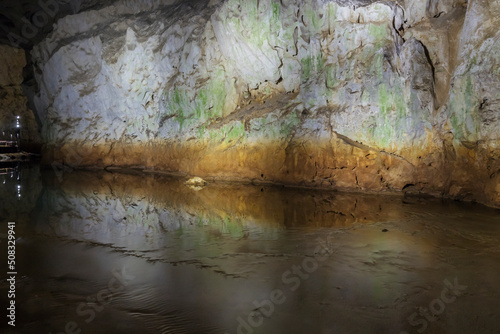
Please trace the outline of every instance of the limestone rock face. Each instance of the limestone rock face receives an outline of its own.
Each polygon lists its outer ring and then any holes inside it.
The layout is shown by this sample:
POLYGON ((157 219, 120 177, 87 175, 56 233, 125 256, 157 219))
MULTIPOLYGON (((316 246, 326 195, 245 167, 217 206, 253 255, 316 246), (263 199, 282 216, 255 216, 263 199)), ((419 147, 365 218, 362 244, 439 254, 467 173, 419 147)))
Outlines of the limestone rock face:
POLYGON ((0 138, 8 135, 3 136, 3 132, 14 129, 16 125, 16 116, 20 116, 21 126, 21 148, 29 150, 36 150, 41 142, 37 123, 36 123, 33 112, 27 107, 27 99, 21 86, 23 79, 23 69, 26 64, 26 59, 24 50, 4 45, 0 45, 0 138))
POLYGON ((499 111, 499 1, 421 1, 231 0, 182 2, 162 1, 144 1, 139 4, 118 0, 110 6, 65 17, 58 21, 51 34, 33 48, 32 55, 38 91, 33 99, 43 126, 46 164, 80 166, 132 166, 181 172, 206 178, 266 181, 309 186, 377 191, 401 190, 473 200, 500 206, 499 111))
POLYGON ((460 196, 465 196, 486 190, 486 201, 498 204, 500 197, 500 149, 500 52, 500 3, 496 1, 469 2, 462 32, 459 41, 457 60, 457 66, 451 78, 449 97, 443 113, 448 117, 443 129, 448 133, 446 144, 457 160, 451 173, 451 186, 459 190, 460 196), (485 180, 484 184, 479 180, 485 180))

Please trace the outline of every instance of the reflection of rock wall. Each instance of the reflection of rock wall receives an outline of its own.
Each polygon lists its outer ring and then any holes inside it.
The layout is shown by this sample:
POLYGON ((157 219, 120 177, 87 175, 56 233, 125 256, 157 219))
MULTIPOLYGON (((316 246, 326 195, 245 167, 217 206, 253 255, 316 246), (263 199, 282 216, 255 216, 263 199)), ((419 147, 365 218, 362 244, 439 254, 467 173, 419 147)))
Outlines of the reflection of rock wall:
POLYGON ((72 165, 134 165, 220 178, 261 180, 316 186, 371 190, 401 189, 477 200, 494 205, 500 205, 498 145, 498 62, 496 54, 498 29, 498 4, 494 1, 469 2, 457 1, 406 1, 403 7, 393 3, 373 1, 322 1, 229 0, 193 2, 171 6, 161 1, 144 2, 137 9, 129 2, 118 1, 112 6, 60 19, 52 34, 34 48, 35 75, 40 91, 34 100, 43 123, 43 137, 47 144, 45 162, 56 160, 72 165))
POLYGON ((160 249, 167 246, 181 234, 197 233, 197 238, 185 238, 186 242, 220 237, 237 238, 252 238, 253 234, 274 236, 276 232, 287 227, 347 227, 357 223, 400 218, 404 215, 401 200, 396 197, 365 196, 327 192, 314 192, 246 185, 223 185, 211 184, 199 191, 193 190, 177 179, 120 174, 75 172, 70 174, 65 174, 63 183, 48 184, 40 200, 39 216, 44 218, 38 222, 38 230, 43 233, 73 239, 112 245, 121 248, 143 251, 160 249))
POLYGON ((0 131, 13 129, 16 124, 16 116, 20 116, 22 125, 21 134, 22 142, 21 144, 24 150, 38 150, 40 145, 40 137, 37 124, 32 111, 27 106, 27 99, 23 92, 21 85, 23 81, 23 69, 26 64, 26 60, 24 50, 18 49, 0 44, 0 131))

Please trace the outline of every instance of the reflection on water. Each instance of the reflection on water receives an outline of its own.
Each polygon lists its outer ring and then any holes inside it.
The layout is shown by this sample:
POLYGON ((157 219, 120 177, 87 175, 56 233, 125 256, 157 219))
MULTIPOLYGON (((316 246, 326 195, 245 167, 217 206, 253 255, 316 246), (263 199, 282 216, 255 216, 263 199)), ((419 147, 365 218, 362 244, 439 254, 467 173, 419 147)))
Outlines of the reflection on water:
MULTIPOLYGON (((15 332, 3 322, 0 328, 15 333, 48 332, 115 333, 402 333, 498 333, 500 329, 499 297, 500 223, 499 211, 475 205, 391 196, 350 194, 241 184, 211 184, 197 191, 185 186, 184 181, 166 176, 91 172, 66 173, 61 181, 50 171, 41 171, 36 166, 20 169, 16 166, 14 178, 8 174, 1 190, 1 243, 5 245, 6 221, 16 221, 18 274, 16 299, 17 323, 15 332), (22 190, 20 198, 17 193, 19 184, 22 190), (446 287, 455 284, 455 290, 446 287)), ((8 285, 1 269, 0 300, 6 306, 8 285)), ((2 269, 6 265, 2 255, 2 269)))
POLYGON ((17 196, 13 197, 19 199, 21 198, 21 171, 19 163, 5 163, 0 165, 0 176, 2 179, 2 192, 4 192, 10 196, 14 192, 10 188, 14 182, 16 183, 14 187, 17 196), (7 179, 9 182, 7 185, 7 179))
POLYGON ((33 209, 42 187, 40 177, 40 171, 38 165, 31 165, 26 163, 16 162, 0 162, 0 199, 1 203, 0 212, 0 217, 2 221, 18 219, 27 220, 29 214, 33 209))

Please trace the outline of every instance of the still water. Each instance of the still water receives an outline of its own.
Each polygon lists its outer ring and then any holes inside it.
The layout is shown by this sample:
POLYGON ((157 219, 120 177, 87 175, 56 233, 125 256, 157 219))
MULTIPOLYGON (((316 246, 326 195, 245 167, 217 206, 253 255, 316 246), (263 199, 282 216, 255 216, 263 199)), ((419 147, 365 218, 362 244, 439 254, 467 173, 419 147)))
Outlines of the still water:
POLYGON ((1 267, 0 271, 1 333, 10 333, 287 333, 500 333, 500 211, 482 206, 431 199, 408 198, 392 195, 369 195, 255 185, 210 183, 202 189, 186 187, 184 180, 163 175, 78 171, 62 174, 32 166, 13 166, 0 175, 1 267), (7 261, 8 221, 15 222, 16 252, 15 327, 8 325, 9 288, 7 261))

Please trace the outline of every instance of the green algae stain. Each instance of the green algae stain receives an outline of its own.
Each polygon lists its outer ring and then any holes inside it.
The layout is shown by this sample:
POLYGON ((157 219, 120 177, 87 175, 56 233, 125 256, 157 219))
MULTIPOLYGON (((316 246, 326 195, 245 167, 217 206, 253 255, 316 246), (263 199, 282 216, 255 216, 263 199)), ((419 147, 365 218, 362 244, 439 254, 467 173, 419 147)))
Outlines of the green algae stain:
POLYGON ((208 105, 208 100, 212 104, 213 108, 207 112, 209 118, 218 117, 223 117, 223 110, 227 95, 225 84, 225 72, 222 70, 217 70, 210 80, 209 84, 207 86, 207 107, 208 105))
POLYGON ((368 29, 369 35, 373 37, 376 41, 381 41, 387 38, 387 30, 385 25, 370 23, 368 29))
POLYGON ((337 71, 336 67, 334 64, 330 64, 326 66, 325 65, 326 73, 326 84, 327 88, 334 88, 337 82, 337 77, 336 79, 337 71))
POLYGON ((380 49, 384 44, 389 43, 392 39, 389 37, 388 32, 387 26, 384 24, 378 24, 370 23, 368 26, 368 34, 371 38, 373 44, 376 49, 380 49))
POLYGON ((212 130, 208 131, 208 137, 210 141, 215 142, 221 142, 224 138, 224 132, 219 129, 214 129, 216 130, 212 130))
POLYGON ((388 94, 387 89, 385 84, 380 84, 378 87, 379 102, 380 114, 383 118, 387 116, 387 111, 389 110, 388 103, 388 94))
MULTIPOLYGON (((403 133, 410 133, 413 129, 412 130, 413 124, 412 117, 408 118, 407 113, 407 106, 406 102, 404 98, 402 86, 400 81, 398 79, 394 88, 393 98, 393 102, 395 107, 395 128, 399 130, 398 138, 402 141, 404 140, 403 133)), ((414 111, 416 112, 411 114, 416 118, 421 117, 418 113, 420 111, 414 111)))
POLYGON ((243 138, 244 139, 246 135, 244 123, 240 122, 238 122, 232 126, 228 132, 226 136, 226 142, 229 142, 237 140, 241 138, 243 138))
POLYGON ((202 139, 204 136, 206 132, 206 128, 205 125, 201 125, 203 126, 198 127, 197 131, 197 135, 198 139, 202 139))
POLYGON ((470 62, 471 67, 475 66, 477 63, 477 58, 474 56, 472 59, 471 64, 470 62))
POLYGON ((203 117, 208 104, 208 94, 206 89, 201 89, 198 93, 196 101, 194 105, 195 105, 195 112, 196 118, 201 119, 203 117))
POLYGON ((390 123, 385 123, 376 127, 375 133, 375 137, 379 138, 378 139, 378 144, 379 146, 384 148, 389 147, 391 143, 394 136, 394 130, 390 123))
POLYGON ((174 91, 166 94, 168 99, 165 116, 172 116, 179 123, 181 132, 188 117, 189 117, 190 103, 190 99, 185 90, 176 88, 174 91))
POLYGON ((271 2, 272 14, 272 23, 276 25, 280 22, 280 3, 278 2, 273 1, 271 2))
POLYGON ((325 67, 324 62, 322 55, 317 55, 319 56, 313 56, 305 57, 301 59, 302 71, 302 81, 304 82, 310 79, 313 74, 319 73, 323 71, 325 67))
POLYGON ((303 15, 303 19, 306 26, 312 34, 320 34, 326 23, 331 30, 332 24, 331 20, 336 18, 336 7, 328 5, 328 8, 321 8, 314 6, 307 2, 302 9, 303 15))
POLYGON ((477 106, 475 102, 473 88, 472 79, 470 75, 468 75, 466 80, 465 93, 464 97, 465 101, 465 108, 464 112, 465 120, 465 127, 468 133, 471 135, 472 139, 477 139, 477 135, 479 134, 479 126, 477 106))
POLYGON ((459 98, 455 89, 452 89, 451 94, 449 107, 450 111, 451 112, 449 117, 450 123, 454 133, 454 138, 456 139, 460 139, 464 137, 464 133, 461 126, 462 121, 461 123, 460 110, 456 107, 459 107, 459 102, 457 101, 459 98))
POLYGON ((249 130, 248 136, 254 139, 270 138, 275 139, 280 139, 280 125, 277 121, 277 116, 275 113, 271 113, 264 117, 260 118, 256 118, 250 121, 249 124, 250 132, 249 130))
POLYGON ((465 101, 465 112, 474 110, 473 93, 473 89, 472 80, 470 75, 468 75, 466 80, 465 93, 464 97, 465 101))
POLYGON ((394 100, 396 108, 397 117, 401 119, 406 117, 407 110, 407 106, 404 98, 403 91, 401 84, 400 83, 395 86, 394 96, 394 100))
POLYGON ((241 8, 241 13, 245 13, 247 17, 253 21, 257 21, 259 17, 258 12, 259 0, 238 0, 236 1, 231 1, 230 4, 233 3, 232 7, 236 9, 241 8))
POLYGON ((454 134, 454 138, 458 140, 477 141, 480 129, 479 125, 480 123, 478 112, 478 106, 475 99, 474 90, 472 79, 470 74, 467 74, 466 78, 462 78, 457 82, 455 82, 454 89, 452 90, 449 107, 450 112, 449 117, 454 134))
POLYGON ((373 71, 380 83, 384 80, 384 55, 381 53, 377 53, 374 55, 373 66, 373 71))
POLYGON ((291 111, 293 112, 289 113, 282 123, 280 127, 280 129, 279 134, 285 137, 285 138, 289 136, 296 128, 300 123, 300 119, 295 111, 291 111))
POLYGON ((306 57, 301 60, 302 70, 302 81, 306 81, 310 78, 312 70, 312 58, 310 57, 306 57))
MULTIPOLYGON (((211 119, 223 116, 223 111, 227 95, 225 73, 223 70, 215 70, 211 75, 205 86, 197 91, 195 94, 188 94, 189 90, 186 88, 176 88, 172 91, 166 93, 165 96, 167 100, 165 107, 165 112, 158 119, 168 116, 173 117, 174 120, 179 123, 181 132, 187 125, 199 124, 211 119)), ((205 130, 198 128, 199 133, 205 130)))
POLYGON ((260 48, 266 45, 267 41, 271 41, 280 30, 281 26, 280 11, 280 1, 270 0, 267 10, 263 11, 263 5, 260 0, 242 0, 240 1, 229 1, 225 6, 229 12, 222 15, 229 18, 224 20, 224 25, 236 27, 236 32, 242 36, 247 44, 260 48))
POLYGON ((320 31, 321 25, 321 21, 319 17, 317 16, 318 14, 315 10, 311 9, 307 9, 305 13, 307 19, 312 25, 312 29, 311 29, 314 33, 318 33, 320 31))
POLYGON ((394 139, 395 133, 394 128, 392 111, 395 103, 394 98, 394 94, 390 92, 385 84, 380 84, 378 87, 378 98, 379 114, 372 117, 367 130, 370 137, 380 148, 388 147, 394 139))
POLYGON ((337 16, 338 5, 335 3, 331 2, 329 3, 328 4, 328 17, 329 23, 328 21, 330 31, 328 32, 332 33, 335 28, 337 21, 336 22, 337 16))

